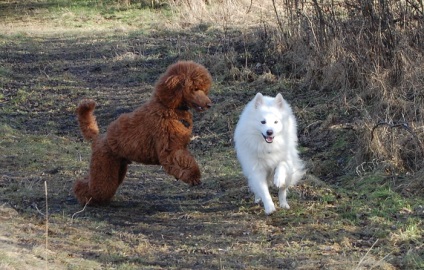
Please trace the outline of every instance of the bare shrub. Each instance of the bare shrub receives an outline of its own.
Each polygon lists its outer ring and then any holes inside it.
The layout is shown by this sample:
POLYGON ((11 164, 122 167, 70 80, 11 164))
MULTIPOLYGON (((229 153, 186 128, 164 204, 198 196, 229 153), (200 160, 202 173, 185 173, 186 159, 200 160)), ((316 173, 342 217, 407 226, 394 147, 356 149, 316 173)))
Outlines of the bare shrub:
POLYGON ((290 69, 294 72, 301 72, 296 77, 302 77, 304 87, 341 93, 348 105, 359 109, 363 117, 358 127, 361 148, 358 163, 370 159, 379 159, 390 163, 394 169, 416 171, 422 168, 424 155, 422 151, 424 106, 423 71, 423 41, 424 36, 423 21, 423 6, 421 1, 394 1, 390 0, 376 1, 367 0, 321 1, 314 0, 309 2, 292 0, 285 2, 286 16, 278 16, 280 25, 289 25, 291 29, 285 30, 281 27, 280 35, 287 37, 284 54, 297 56, 284 59, 296 66, 303 62, 304 68, 290 69), (397 129, 392 127, 402 122, 408 129, 397 129), (389 123, 383 128, 373 129, 377 123, 389 123), (374 136, 373 142, 370 134, 373 130, 374 136))

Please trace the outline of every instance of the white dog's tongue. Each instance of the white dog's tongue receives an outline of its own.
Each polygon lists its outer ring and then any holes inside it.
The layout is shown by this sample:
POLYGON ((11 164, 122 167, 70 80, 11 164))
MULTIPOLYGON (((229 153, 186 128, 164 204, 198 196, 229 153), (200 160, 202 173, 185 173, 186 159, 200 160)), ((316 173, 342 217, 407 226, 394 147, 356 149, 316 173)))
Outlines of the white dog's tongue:
POLYGON ((265 139, 267 143, 272 143, 273 141, 273 137, 269 136, 266 136, 265 139))

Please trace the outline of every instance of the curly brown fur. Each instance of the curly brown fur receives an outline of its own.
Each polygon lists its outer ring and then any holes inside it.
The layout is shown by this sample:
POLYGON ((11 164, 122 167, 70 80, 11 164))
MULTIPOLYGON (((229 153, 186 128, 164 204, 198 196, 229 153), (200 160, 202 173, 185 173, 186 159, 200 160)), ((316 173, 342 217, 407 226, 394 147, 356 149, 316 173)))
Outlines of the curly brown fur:
POLYGON ((132 112, 124 114, 110 124, 105 134, 99 135, 97 123, 94 114, 95 102, 89 99, 81 101, 78 107, 77 112, 80 128, 85 139, 92 141, 92 152, 89 175, 85 178, 77 180, 74 186, 74 193, 81 204, 104 204, 110 201, 125 177, 128 164, 132 161, 140 163, 162 165, 165 171, 171 175, 189 184, 194 185, 200 184, 201 173, 195 159, 187 149, 191 137, 193 124, 192 115, 189 108, 201 111, 208 109, 212 104, 211 100, 207 96, 213 80, 206 68, 191 61, 179 61, 169 67, 156 83, 153 96, 149 101, 132 112))
POLYGON ((95 116, 94 117, 95 102, 92 100, 87 99, 82 101, 81 102, 77 109, 77 114, 79 125, 83 135, 86 140, 93 140, 99 133, 99 131, 95 116))

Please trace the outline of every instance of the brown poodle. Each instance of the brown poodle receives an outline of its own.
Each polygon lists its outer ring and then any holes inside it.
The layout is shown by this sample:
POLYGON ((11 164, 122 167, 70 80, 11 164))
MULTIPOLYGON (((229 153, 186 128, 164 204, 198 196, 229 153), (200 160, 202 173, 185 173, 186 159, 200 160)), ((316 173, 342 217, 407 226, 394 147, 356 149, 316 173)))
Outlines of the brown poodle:
POLYGON ((164 170, 178 179, 192 185, 200 184, 201 173, 195 159, 187 149, 191 137, 193 121, 189 108, 193 108, 198 111, 202 111, 211 107, 212 103, 207 95, 211 86, 212 79, 206 68, 191 61, 179 61, 169 67, 156 83, 153 95, 149 101, 132 112, 123 114, 109 125, 106 133, 99 135, 99 129, 94 115, 95 101, 88 99, 81 102, 77 108, 77 112, 80 128, 85 139, 92 141, 92 152, 89 175, 85 179, 77 180, 74 186, 74 192, 80 204, 104 204, 109 202, 126 175, 127 166, 133 161, 145 164, 154 164, 163 166, 164 170))

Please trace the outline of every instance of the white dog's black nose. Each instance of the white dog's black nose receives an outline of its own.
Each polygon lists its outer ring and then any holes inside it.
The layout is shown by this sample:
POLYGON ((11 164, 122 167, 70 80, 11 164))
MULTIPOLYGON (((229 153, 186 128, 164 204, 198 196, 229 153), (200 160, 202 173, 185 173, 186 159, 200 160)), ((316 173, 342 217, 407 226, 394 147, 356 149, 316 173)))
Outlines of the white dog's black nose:
POLYGON ((273 135, 273 130, 270 129, 266 131, 266 134, 269 136, 273 135))

